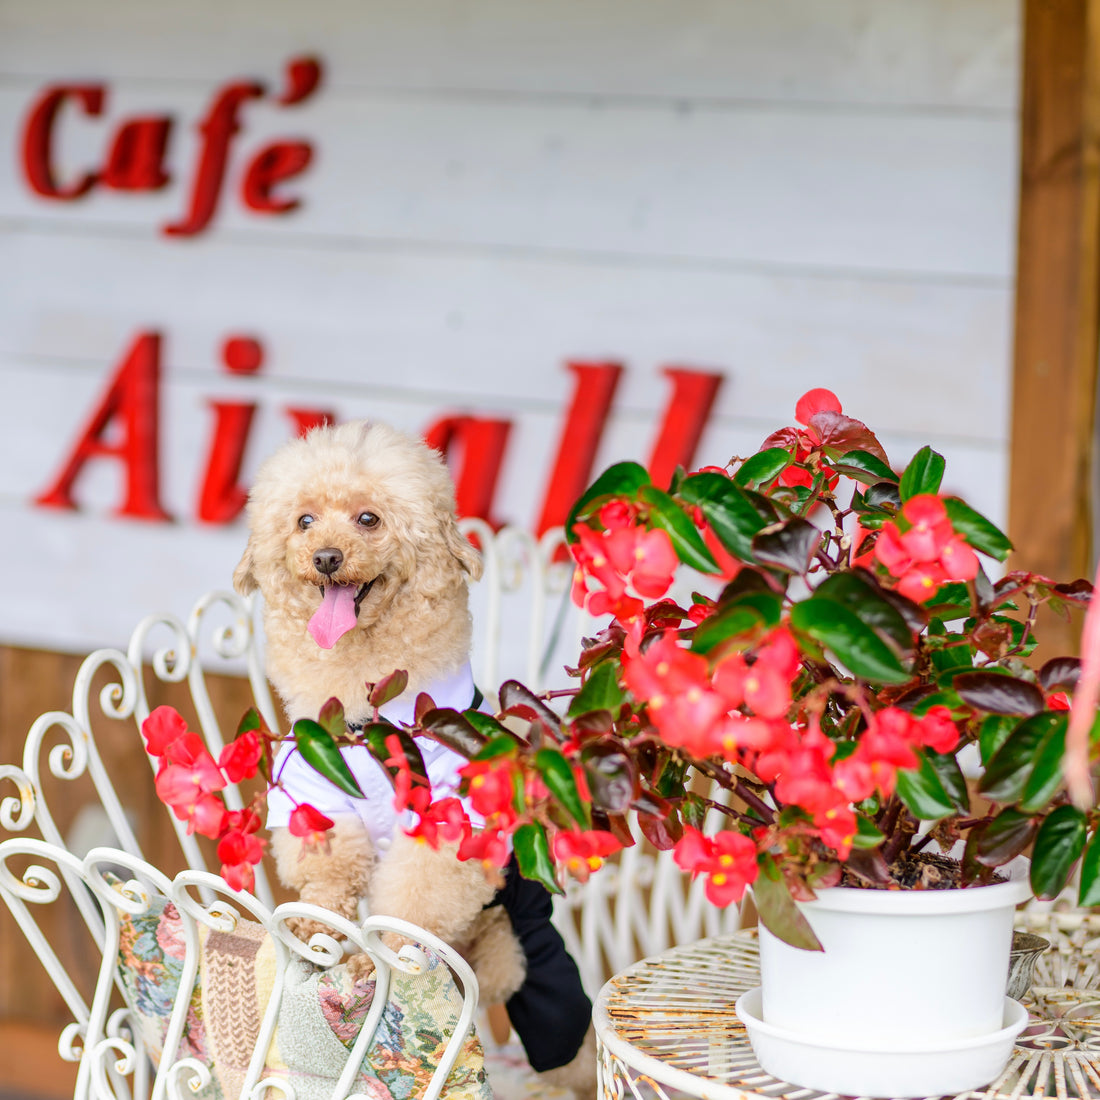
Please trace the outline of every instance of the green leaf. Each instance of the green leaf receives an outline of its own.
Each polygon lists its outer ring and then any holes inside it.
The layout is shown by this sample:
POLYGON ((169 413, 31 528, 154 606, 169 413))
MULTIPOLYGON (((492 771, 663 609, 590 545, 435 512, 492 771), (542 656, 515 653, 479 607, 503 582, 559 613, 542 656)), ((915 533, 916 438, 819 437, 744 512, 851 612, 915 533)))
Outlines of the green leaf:
POLYGON ((517 748, 517 741, 509 732, 495 737, 482 748, 473 759, 480 761, 490 760, 505 755, 514 754, 517 748))
POLYGON ((860 850, 877 848, 883 841, 885 836, 870 819, 862 814, 856 813, 857 832, 853 842, 853 847, 860 850))
MULTIPOLYGON (((882 481, 869 486, 864 496, 864 504, 866 508, 876 511, 893 513, 902 504, 897 483, 882 481)), ((867 527, 867 522, 863 520, 863 525, 867 527)))
POLYGON ((314 770, 347 794, 360 798, 365 797, 342 755, 339 747, 331 735, 320 723, 308 718, 300 718, 293 724, 292 731, 297 747, 303 758, 314 770))
POLYGON ((991 713, 1026 717, 1043 710, 1044 702, 1042 691, 1033 683, 1012 676, 989 671, 975 670, 958 673, 953 680, 953 686, 963 700, 976 709, 991 713))
POLYGON ((802 576, 808 571, 816 550, 821 544, 823 533, 815 525, 800 517, 793 517, 777 527, 766 528, 753 537, 751 545, 754 557, 759 563, 802 576))
POLYGON ((823 948, 805 917, 798 908, 782 875, 771 858, 766 856, 760 859, 758 876, 752 887, 754 901, 762 924, 779 939, 797 948, 819 951, 823 948))
POLYGON ((834 601, 854 613, 900 656, 912 652, 915 642, 914 632, 902 613, 887 594, 867 574, 842 572, 829 576, 815 589, 814 598, 834 601))
POLYGON ((947 788, 937 769, 923 750, 916 750, 920 764, 917 769, 902 769, 897 772, 897 794, 909 810, 921 820, 936 821, 966 807, 959 807, 956 798, 947 788))
POLYGON ((929 655, 933 666, 939 676, 944 677, 938 681, 942 685, 951 684, 954 676, 963 671, 973 669, 973 659, 968 646, 962 645, 956 645, 947 648, 930 650, 929 655))
POLYGON ((1087 822, 1085 815, 1074 806, 1062 805, 1053 810, 1040 827, 1033 849, 1030 877, 1032 889, 1037 897, 1047 899, 1055 897, 1064 887, 1075 863, 1081 855, 1085 845, 1087 822))
POLYGON ((572 508, 565 525, 565 532, 568 543, 573 543, 577 541, 573 528, 579 518, 587 513, 592 505, 603 498, 617 497, 634 498, 640 488, 651 483, 648 472, 639 463, 629 462, 617 463, 604 471, 582 495, 572 508))
POLYGON ((692 634, 691 651, 705 655, 724 642, 740 637, 756 630, 763 621, 759 611, 747 603, 739 603, 713 614, 698 625, 692 634))
POLYGON ((935 772, 957 811, 964 814, 970 811, 970 795, 966 779, 959 765, 955 752, 941 753, 926 748, 925 753, 928 761, 935 772))
POLYGON ((951 582, 941 586, 935 594, 935 602, 924 605, 929 613, 944 620, 956 619, 969 615, 971 611, 970 594, 966 584, 958 582, 951 582))
POLYGON ((568 708, 567 717, 572 718, 597 710, 605 710, 617 713, 625 701, 625 696, 618 679, 620 667, 617 661, 605 660, 593 669, 568 708))
POLYGON ((1006 535, 990 521, 961 500, 954 497, 945 497, 943 501, 953 527, 975 549, 999 561, 1005 561, 1014 546, 1006 535))
POLYGON ((391 783, 395 784, 401 769, 398 765, 386 763, 396 755, 387 742, 393 738, 397 739, 400 749, 404 754, 414 781, 430 790, 430 779, 420 750, 411 733, 384 721, 380 721, 364 725, 361 735, 371 754, 385 771, 391 783))
POLYGON ((1066 728, 1059 725, 1051 729, 1039 746, 1034 757, 1034 765, 1025 785, 1023 796, 1019 803, 1021 810, 1031 813, 1042 810, 1062 787, 1063 782, 1062 763, 1065 751, 1066 728))
POLYGON ((520 826, 513 835, 513 843, 520 873, 525 878, 542 883, 551 893, 561 894, 564 892, 557 882, 552 861, 550 857, 549 844, 545 829, 540 822, 532 822, 520 826))
POLYGON ((515 745, 520 742, 520 738, 509 730, 494 717, 479 710, 470 709, 463 712, 463 716, 479 735, 488 740, 494 740, 502 736, 509 736, 515 745))
POLYGON ((868 451, 854 450, 846 453, 842 458, 830 462, 830 466, 838 472, 868 486, 884 481, 896 484, 899 476, 882 460, 868 451))
POLYGON ((1004 743, 1018 723, 1016 717, 1000 715, 989 715, 983 720, 979 729, 979 747, 982 764, 987 765, 997 751, 1004 743))
POLYGON ((791 613, 791 622, 796 629, 806 634, 834 653, 837 659, 857 677, 876 683, 904 683, 911 678, 894 653, 860 617, 843 605, 830 600, 811 598, 795 605, 791 613))
POLYGON ((266 726, 257 708, 254 706, 248 709, 242 717, 237 727, 236 736, 252 731, 266 730, 266 726))
POLYGON ((652 486, 646 486, 641 491, 641 499, 649 505, 649 520, 651 524, 666 531, 680 561, 686 565, 701 572, 708 573, 716 571, 718 566, 694 523, 670 495, 652 486))
POLYGON ((732 480, 736 485, 754 488, 767 483, 779 476, 792 460, 789 452, 782 448, 770 448, 759 452, 746 459, 733 475, 732 480))
POLYGON ((1023 797, 1039 749, 1054 732, 1060 730, 1063 736, 1068 722, 1067 713, 1045 711, 1025 719, 1017 725, 990 760, 979 783, 979 792, 992 801, 1014 803, 1023 797))
POLYGON ((572 766, 559 750, 546 748, 535 753, 534 762, 535 766, 550 792, 582 828, 590 828, 591 823, 588 807, 580 796, 572 766))
POLYGON ((1100 835, 1095 832, 1084 853, 1081 865, 1078 904, 1082 907, 1092 907, 1100 904, 1100 839, 1100 835))
POLYGON ((724 547, 735 557, 743 561, 752 562, 752 537, 772 521, 763 517, 747 493, 722 475, 704 472, 687 477, 681 486, 680 495, 685 502, 698 505, 724 547))
POLYGON ((899 490, 902 501, 906 501, 917 495, 938 493, 945 468, 945 461, 943 457, 928 446, 924 446, 912 459, 901 477, 899 490))
POLYGON ((996 816, 990 823, 979 830, 975 830, 975 842, 972 846, 976 859, 983 865, 989 867, 1001 866, 1022 853, 1033 840, 1038 828, 1030 815, 1009 807, 996 816))

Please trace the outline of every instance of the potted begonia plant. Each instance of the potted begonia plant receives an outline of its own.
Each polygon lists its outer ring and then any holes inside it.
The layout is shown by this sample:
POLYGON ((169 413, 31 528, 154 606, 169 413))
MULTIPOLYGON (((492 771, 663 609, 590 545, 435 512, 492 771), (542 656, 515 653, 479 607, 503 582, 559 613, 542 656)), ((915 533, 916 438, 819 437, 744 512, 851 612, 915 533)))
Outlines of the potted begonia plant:
MULTIPOLYGON (((567 875, 583 880, 632 838, 630 814, 647 840, 704 883, 715 905, 736 904, 750 887, 760 916, 763 994, 739 1006, 765 1067, 802 1085, 875 1095, 926 1095, 982 1085, 1006 1059, 1023 1019, 1003 1000, 1013 909, 1025 897, 1058 895, 1079 867, 1078 902, 1100 904, 1100 842, 1087 771, 1096 701, 1075 657, 1035 660, 1037 611, 1088 606, 1093 588, 1019 571, 995 574, 1012 547, 999 529, 958 497, 940 494, 945 460, 927 446, 897 471, 869 427, 845 414, 832 392, 814 389, 795 406, 798 425, 771 433, 753 455, 675 477, 664 490, 636 463, 614 464, 576 501, 566 529, 576 571, 572 598, 608 625, 582 642, 571 691, 540 695, 511 680, 500 687, 500 713, 445 711, 422 696, 410 729, 379 720, 349 735, 336 702, 292 732, 304 756, 332 780, 345 783, 338 747, 352 737, 364 738, 394 779, 397 802, 417 815, 416 834, 499 868, 514 850, 521 872, 558 891, 567 875), (415 736, 432 736, 467 756, 466 797, 485 824, 475 830, 458 798, 432 802, 415 736), (897 1081, 880 1075, 906 1051, 959 1056, 965 1065, 897 1081), (835 1052, 874 1054, 870 1077, 829 1076, 835 1052), (667 594, 684 566, 700 576, 692 600, 676 603, 667 594), (852 963, 843 953, 849 937, 872 958, 852 963), (899 988, 908 975, 925 999, 908 1003, 899 988), (889 1012, 880 1007, 884 966, 894 992, 889 1012), (1063 770, 1071 711, 1077 751, 1063 770), (847 932, 862 910, 870 910, 871 928, 847 932), (941 908, 948 914, 944 931, 932 919, 941 908), (946 977, 930 977, 941 956, 946 977)), ((262 851, 257 807, 223 813, 210 759, 206 788, 176 810, 218 841, 225 876, 245 886, 262 851)), ((275 738, 253 712, 220 763, 230 780, 266 768, 275 738)), ((290 827, 321 838, 328 821, 303 805, 290 827)), ((405 686, 400 671, 373 689, 379 707, 405 686)), ((149 750, 163 753, 173 739, 152 724, 149 750)), ((172 803, 172 775, 165 766, 157 789, 172 803)), ((198 757, 176 764, 197 775, 198 757)))

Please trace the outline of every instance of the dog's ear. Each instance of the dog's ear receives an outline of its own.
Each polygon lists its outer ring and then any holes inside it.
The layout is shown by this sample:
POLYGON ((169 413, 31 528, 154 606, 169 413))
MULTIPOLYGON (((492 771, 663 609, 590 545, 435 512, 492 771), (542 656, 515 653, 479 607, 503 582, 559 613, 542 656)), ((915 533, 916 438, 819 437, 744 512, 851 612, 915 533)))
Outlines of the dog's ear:
POLYGON ((253 572, 255 562, 252 549, 252 542, 250 538, 243 555, 234 572, 233 579, 234 590, 246 597, 257 589, 258 583, 253 572))
POLYGON ((450 554, 455 558, 463 570, 475 581, 481 578, 483 571, 483 565, 481 555, 461 532, 453 515, 447 514, 441 517, 444 541, 450 554))

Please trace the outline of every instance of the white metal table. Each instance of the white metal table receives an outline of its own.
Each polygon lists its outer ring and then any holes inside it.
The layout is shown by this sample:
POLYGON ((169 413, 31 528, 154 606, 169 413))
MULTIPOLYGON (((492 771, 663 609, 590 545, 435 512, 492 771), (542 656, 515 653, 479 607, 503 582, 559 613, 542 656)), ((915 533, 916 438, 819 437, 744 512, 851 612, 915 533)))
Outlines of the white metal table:
MULTIPOLYGON (((680 947, 640 962, 612 978, 600 992, 593 1011, 599 1054, 600 1100, 667 1100, 683 1094, 710 1100, 806 1100, 827 1095, 780 1081, 760 1069, 733 1005, 742 992, 760 983, 755 929, 680 947)), ((1073 1100, 1100 1097, 1100 918, 1076 913, 1023 913, 1016 925, 1052 940, 1052 948, 1038 961, 1031 993, 1024 1000, 1032 1018, 1017 1042, 1012 1060, 1000 1078, 985 1089, 965 1094, 971 1100, 1073 1100)))

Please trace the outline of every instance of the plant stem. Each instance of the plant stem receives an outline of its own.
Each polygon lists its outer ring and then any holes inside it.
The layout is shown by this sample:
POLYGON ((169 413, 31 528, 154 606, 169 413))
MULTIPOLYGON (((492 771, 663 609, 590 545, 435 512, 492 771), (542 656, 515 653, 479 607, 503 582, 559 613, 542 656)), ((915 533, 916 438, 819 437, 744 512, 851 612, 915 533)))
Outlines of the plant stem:
POLYGON ((775 820, 775 811, 769 806, 740 778, 731 775, 723 769, 711 765, 704 761, 697 761, 693 765, 706 776, 719 782, 756 811, 767 824, 772 824, 775 820))

